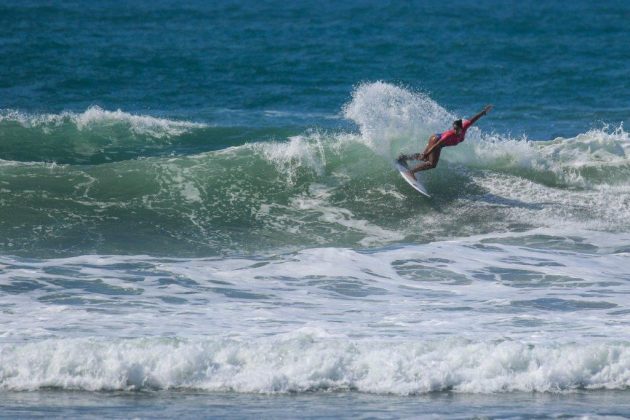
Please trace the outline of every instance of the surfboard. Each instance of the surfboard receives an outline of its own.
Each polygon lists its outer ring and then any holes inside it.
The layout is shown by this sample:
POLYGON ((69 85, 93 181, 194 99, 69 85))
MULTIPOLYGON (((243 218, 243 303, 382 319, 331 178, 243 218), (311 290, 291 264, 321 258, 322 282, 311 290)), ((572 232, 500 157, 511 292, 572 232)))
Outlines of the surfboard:
POLYGON ((426 188, 421 181, 410 175, 405 172, 409 170, 408 165, 404 165, 397 161, 395 161, 396 168, 400 173, 403 179, 414 189, 427 197, 431 197, 428 192, 426 188))

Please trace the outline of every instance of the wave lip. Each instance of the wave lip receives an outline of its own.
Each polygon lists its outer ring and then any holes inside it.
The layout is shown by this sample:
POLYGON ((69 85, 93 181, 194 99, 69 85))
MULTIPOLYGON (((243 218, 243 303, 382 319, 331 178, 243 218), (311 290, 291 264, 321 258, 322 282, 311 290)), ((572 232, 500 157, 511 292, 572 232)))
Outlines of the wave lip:
POLYGON ((194 142, 195 137, 203 136, 208 130, 206 124, 187 121, 180 121, 143 115, 136 115, 119 110, 109 111, 96 106, 91 106, 82 113, 64 112, 57 114, 30 114, 13 110, 0 111, 0 159, 21 161, 50 162, 77 164, 97 164, 129 159, 160 153, 166 153, 179 145, 194 142))
POLYGON ((294 332, 281 337, 242 341, 226 339, 131 339, 114 341, 102 339, 56 339, 20 344, 5 344, 0 347, 0 388, 4 390, 34 390, 46 388, 89 390, 197 389, 209 391, 232 392, 277 393, 350 390, 369 393, 410 395, 441 391, 468 393, 525 392, 568 392, 583 389, 627 389, 630 384, 630 344, 617 343, 529 345, 523 342, 475 342, 454 338, 441 341, 417 342, 360 341, 328 336, 319 330, 294 332))
POLYGON ((105 110, 98 106, 91 106, 81 113, 67 111, 57 114, 29 114, 14 110, 5 110, 0 113, 0 123, 13 122, 27 128, 41 128, 45 130, 50 130, 68 124, 72 124, 80 131, 89 129, 99 125, 123 124, 129 127, 130 131, 139 135, 147 135, 158 138, 177 136, 185 133, 192 129, 207 127, 207 124, 172 120, 144 115, 137 115, 125 112, 119 109, 115 111, 105 110))

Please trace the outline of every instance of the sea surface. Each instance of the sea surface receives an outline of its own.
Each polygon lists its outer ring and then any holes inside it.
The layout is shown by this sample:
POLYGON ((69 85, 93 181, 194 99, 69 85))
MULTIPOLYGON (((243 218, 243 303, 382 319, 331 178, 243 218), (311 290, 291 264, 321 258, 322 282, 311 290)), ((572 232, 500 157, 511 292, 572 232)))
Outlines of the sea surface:
POLYGON ((630 69, 629 1, 342 1, 25 1, 3 0, 0 9, 0 417, 188 418, 193 417, 321 418, 622 417, 630 415, 630 69), (490 102, 496 108, 473 127, 462 144, 444 150, 438 167, 421 175, 433 198, 422 197, 407 185, 392 165, 396 155, 421 151, 430 135, 449 128, 454 119, 472 116, 490 102))

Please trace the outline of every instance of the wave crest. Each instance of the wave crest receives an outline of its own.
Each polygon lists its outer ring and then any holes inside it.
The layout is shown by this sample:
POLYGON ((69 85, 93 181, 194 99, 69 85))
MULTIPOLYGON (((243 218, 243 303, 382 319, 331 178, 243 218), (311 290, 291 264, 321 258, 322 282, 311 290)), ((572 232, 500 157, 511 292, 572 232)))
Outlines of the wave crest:
POLYGON ((524 392, 563 392, 581 389, 627 389, 630 384, 630 346, 626 343, 573 344, 536 346, 521 342, 473 342, 459 339, 425 342, 354 341, 343 338, 327 337, 311 332, 299 332, 283 337, 244 341, 213 339, 202 340, 150 339, 108 340, 84 339, 48 340, 24 344, 2 345, 0 349, 0 388, 6 390, 35 390, 45 388, 91 390, 196 389, 211 391, 270 393, 355 390, 360 392, 404 395, 421 394, 438 391, 450 391, 466 393, 524 392))
POLYGON ((209 129, 205 124, 172 120, 143 115, 136 115, 121 111, 109 111, 93 105, 82 113, 64 112, 57 114, 29 114, 13 110, 0 111, 0 136, 3 140, 0 144, 0 158, 8 160, 39 162, 52 162, 76 164, 96 164, 129 159, 163 153, 167 153, 180 145, 189 145, 199 142, 192 133, 202 134, 209 129))
POLYGON ((27 128, 40 128, 47 132, 68 124, 72 125, 80 131, 93 129, 97 127, 118 124, 127 126, 132 133, 139 135, 145 135, 157 138, 164 138, 182 135, 192 129, 206 127, 206 124, 183 121, 178 121, 143 115, 136 115, 119 110, 111 111, 105 110, 98 106, 91 106, 81 113, 67 111, 57 114, 29 114, 14 110, 5 110, 0 113, 0 123, 13 122, 27 128))

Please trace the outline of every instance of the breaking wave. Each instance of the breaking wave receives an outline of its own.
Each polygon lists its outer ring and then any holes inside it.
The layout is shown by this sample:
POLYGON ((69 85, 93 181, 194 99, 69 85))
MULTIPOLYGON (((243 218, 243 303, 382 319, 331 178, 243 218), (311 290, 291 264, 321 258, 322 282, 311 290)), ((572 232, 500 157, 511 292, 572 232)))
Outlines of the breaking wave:
MULTIPOLYGON (((538 141, 505 137, 473 127, 464 143, 444 151, 440 167, 422 175, 434 198, 428 201, 415 195, 393 169, 392 158, 400 153, 420 150, 429 135, 455 117, 426 96, 383 82, 359 85, 343 112, 359 131, 311 129, 297 135, 270 135, 268 140, 216 148, 222 141, 209 135, 225 136, 227 129, 90 108, 85 113, 30 117, 5 112, 0 129, 17 124, 21 130, 53 130, 68 126, 81 135, 70 146, 75 157, 48 162, 7 159, 0 161, 1 210, 7 215, 0 220, 1 252, 19 255, 35 248, 68 255, 73 247, 111 253, 160 253, 167 246, 174 255, 203 255, 316 246, 370 247, 402 242, 424 242, 440 238, 497 231, 565 225, 591 229, 626 231, 629 227, 630 181, 629 136, 622 127, 594 129, 573 138, 538 141), (87 147, 83 135, 112 124, 139 141, 135 146, 126 143, 125 137, 105 136, 109 142, 102 150, 116 149, 115 154, 87 151, 87 160, 101 164, 79 165, 77 156, 87 147), (193 133, 195 146, 187 149, 185 138, 193 133)), ((17 147, 9 154, 11 140, 3 143, 5 157, 22 153, 17 147)), ((49 146, 57 154, 57 142, 66 139, 62 135, 49 146)))
POLYGON ((456 339, 428 342, 414 342, 356 341, 300 332, 282 337, 245 341, 222 339, 141 339, 113 340, 81 339, 49 340, 24 344, 4 345, 0 347, 0 390, 35 390, 47 388, 70 390, 124 390, 189 389, 257 393, 276 393, 353 390, 369 393, 408 395, 440 391, 471 393, 487 393, 521 391, 562 392, 584 389, 627 389, 630 384, 630 348, 627 343, 597 343, 586 345, 569 344, 543 346, 511 341, 493 342, 476 342, 456 339))

